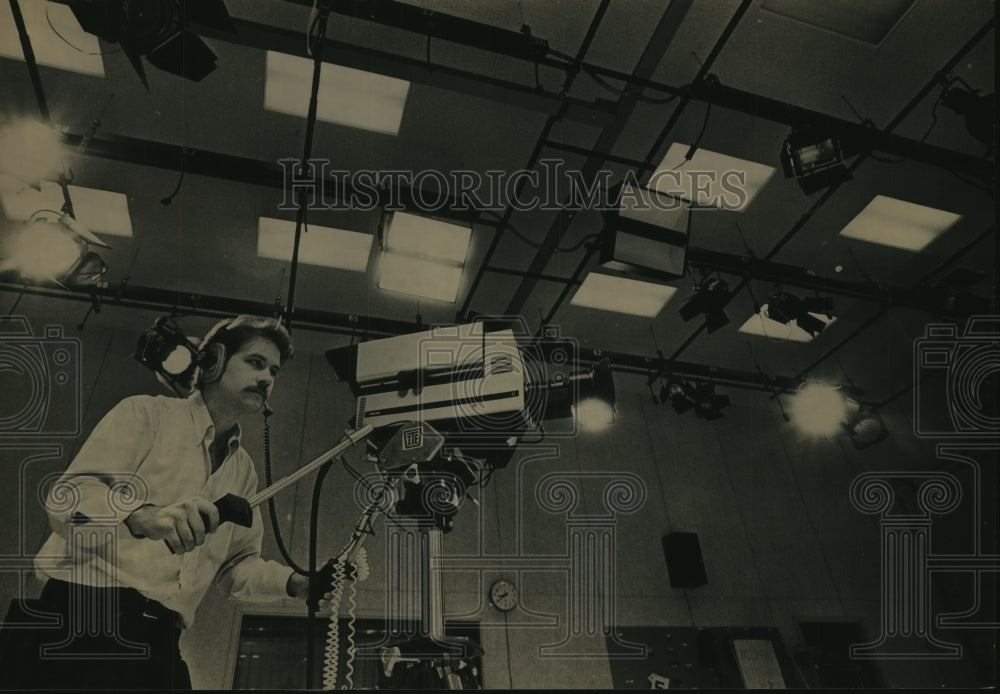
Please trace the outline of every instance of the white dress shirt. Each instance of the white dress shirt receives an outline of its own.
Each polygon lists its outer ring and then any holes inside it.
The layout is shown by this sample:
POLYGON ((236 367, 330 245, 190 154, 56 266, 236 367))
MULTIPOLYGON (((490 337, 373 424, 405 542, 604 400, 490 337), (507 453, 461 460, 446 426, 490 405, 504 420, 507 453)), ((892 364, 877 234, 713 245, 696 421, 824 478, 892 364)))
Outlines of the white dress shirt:
POLYGON ((248 499, 257 491, 257 476, 251 458, 240 445, 239 427, 229 440, 226 458, 213 473, 209 448, 217 432, 199 391, 185 399, 160 396, 135 396, 124 399, 101 420, 66 471, 49 492, 45 505, 53 532, 35 558, 36 571, 41 576, 99 587, 130 587, 180 614, 185 626, 192 625, 196 609, 213 581, 236 600, 269 601, 287 598, 286 584, 292 572, 289 567, 260 557, 263 529, 260 511, 254 508, 252 528, 224 523, 193 551, 174 555, 163 541, 134 537, 123 522, 131 512, 146 503, 165 506, 197 496, 213 501, 229 492, 248 499))

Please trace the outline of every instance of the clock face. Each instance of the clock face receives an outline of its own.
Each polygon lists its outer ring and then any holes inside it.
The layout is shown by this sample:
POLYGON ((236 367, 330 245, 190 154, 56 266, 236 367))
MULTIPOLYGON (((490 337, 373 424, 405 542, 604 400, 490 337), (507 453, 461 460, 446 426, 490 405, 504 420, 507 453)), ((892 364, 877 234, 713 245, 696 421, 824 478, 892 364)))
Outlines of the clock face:
POLYGON ((492 586, 489 594, 492 604, 499 609, 506 612, 514 609, 517 605, 518 598, 516 585, 507 580, 502 579, 495 582, 492 586))

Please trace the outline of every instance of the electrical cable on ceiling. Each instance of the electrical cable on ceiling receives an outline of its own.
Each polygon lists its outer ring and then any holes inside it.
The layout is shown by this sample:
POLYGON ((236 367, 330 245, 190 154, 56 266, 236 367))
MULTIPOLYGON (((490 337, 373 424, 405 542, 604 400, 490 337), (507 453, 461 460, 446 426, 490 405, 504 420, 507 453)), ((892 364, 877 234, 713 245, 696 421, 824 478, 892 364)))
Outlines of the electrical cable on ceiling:
POLYGON ((55 27, 51 19, 49 12, 50 12, 51 2, 46 2, 46 7, 45 12, 46 20, 50 28, 57 37, 70 47, 75 50, 86 55, 93 56, 101 56, 113 54, 121 51, 121 48, 105 52, 94 52, 86 51, 75 45, 63 36, 55 27))
MULTIPOLYGON (((937 110, 949 88, 957 82, 961 84, 971 91, 975 91, 962 77, 951 77, 942 85, 938 95, 931 109, 931 123, 918 141, 924 143, 938 123, 937 110)), ((988 194, 993 196, 993 190, 987 186, 975 181, 966 178, 952 168, 945 167, 945 169, 961 182, 988 194)), ((897 164, 909 161, 909 157, 890 158, 868 151, 868 156, 873 160, 889 164, 897 164)), ((869 120, 861 118, 855 109, 854 112, 863 123, 871 124, 869 120)), ((854 110, 853 106, 841 95, 844 100, 854 110)), ((983 156, 988 155, 990 151, 989 147, 983 156)))
POLYGON ((313 0, 313 4, 311 8, 308 20, 306 25, 307 29, 306 34, 306 48, 307 56, 312 57, 312 40, 319 17, 318 8, 318 0, 313 0))
POLYGON ((784 408, 780 398, 781 393, 774 385, 774 377, 764 371, 759 364, 756 359, 751 340, 748 337, 746 341, 751 358, 752 363, 757 372, 761 374, 764 385, 772 395, 772 399, 776 401, 784 421, 789 422, 790 418, 784 408))
POLYGON ((870 152, 869 155, 870 158, 876 161, 889 164, 897 164, 902 163, 908 160, 904 157, 896 158, 884 157, 873 152, 870 152))
POLYGON ((863 266, 851 248, 848 245, 847 251, 854 263, 860 275, 867 281, 872 284, 877 284, 869 274, 865 270, 863 266))
POLYGON ((160 203, 165 206, 169 206, 181 189, 184 179, 185 170, 182 168, 179 178, 174 189, 171 194, 161 199, 160 203))
MULTIPOLYGON (((510 230, 514 236, 531 247, 538 249, 564 253, 576 251, 589 241, 598 238, 601 234, 595 233, 584 237, 574 245, 568 247, 548 246, 536 242, 525 235, 508 222, 500 227, 510 230)), ((487 211, 487 214, 492 215, 503 222, 503 217, 498 213, 491 211, 487 211)))
MULTIPOLYGON (((627 94, 626 90, 613 85, 601 76, 598 71, 592 66, 584 65, 579 68, 576 67, 576 59, 569 55, 554 49, 549 49, 549 55, 562 59, 567 63, 563 69, 572 70, 580 69, 601 86, 611 92, 619 96, 627 94)), ((672 102, 678 98, 678 94, 670 94, 669 96, 662 98, 649 97, 641 94, 636 98, 641 102, 653 104, 667 104, 672 102)), ((663 89, 655 85, 643 86, 644 89, 663 89)))
POLYGON ((969 186, 977 189, 991 196, 994 194, 994 190, 987 186, 966 178, 953 169, 946 169, 950 173, 961 182, 969 186))
POLYGON ((755 252, 749 245, 744 235, 738 222, 735 225, 738 234, 747 252, 751 256, 755 256, 755 252))
POLYGON ((700 145, 708 126, 712 108, 712 102, 707 102, 704 119, 701 128, 697 137, 684 156, 684 161, 675 168, 675 171, 681 165, 688 162, 692 159, 700 145))
MULTIPOLYGON (((584 66, 583 71, 596 82, 607 90, 617 95, 621 96, 627 94, 627 90, 615 86, 606 80, 595 70, 592 67, 584 66)), ((635 98, 641 102, 653 104, 668 104, 679 98, 675 93, 663 98, 659 98, 649 97, 641 94, 635 98)))

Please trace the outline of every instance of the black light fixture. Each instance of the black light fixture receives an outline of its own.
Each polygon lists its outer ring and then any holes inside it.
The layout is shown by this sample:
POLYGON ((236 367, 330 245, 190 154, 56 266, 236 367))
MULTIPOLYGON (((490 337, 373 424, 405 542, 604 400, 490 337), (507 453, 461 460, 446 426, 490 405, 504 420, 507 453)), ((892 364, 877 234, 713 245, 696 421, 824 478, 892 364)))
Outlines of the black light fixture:
POLYGON ((695 393, 695 402, 694 407, 696 416, 707 421, 714 420, 724 416, 720 411, 731 404, 730 397, 725 394, 719 394, 715 393, 715 383, 703 382, 697 386, 695 393))
POLYGON ((879 442, 888 437, 888 432, 883 419, 875 407, 847 398, 848 414, 843 424, 848 435, 857 450, 862 450, 879 442))
POLYGON ((678 414, 683 414, 693 409, 697 418, 709 421, 722 417, 721 410, 731 404, 730 397, 725 394, 716 394, 714 382, 697 382, 680 378, 671 375, 660 389, 659 400, 662 404, 668 402, 678 414))
POLYGON ((689 382, 683 381, 675 377, 670 377, 661 388, 659 398, 661 403, 669 402, 677 414, 682 414, 691 409, 694 405, 694 401, 695 387, 689 382))
POLYGON ((183 395, 189 394, 193 390, 198 351, 196 346, 184 335, 173 316, 164 316, 157 319, 151 328, 144 332, 139 338, 134 356, 142 364, 154 372, 158 379, 177 393, 183 395))
POLYGON ((833 298, 820 296, 802 298, 784 291, 779 291, 769 299, 767 307, 767 317, 782 324, 788 324, 793 319, 800 328, 814 337, 825 329, 826 323, 810 314, 824 314, 831 317, 833 309, 833 298))
POLYGON ((705 314, 707 331, 711 333, 728 324, 729 319, 724 310, 730 298, 730 290, 727 282, 720 278, 714 278, 703 282, 695 288, 696 293, 680 308, 680 315, 685 322, 689 321, 699 315, 705 314))
POLYGON ((800 186, 807 195, 852 179, 851 175, 844 165, 844 152, 839 137, 810 128, 793 131, 786 140, 782 148, 781 159, 785 178, 796 178, 800 186))
POLYGON ((993 103, 994 97, 993 93, 982 95, 967 86, 952 86, 941 95, 941 103, 950 110, 964 117, 967 131, 975 138, 992 149, 994 139, 994 131, 995 113, 993 103))
POLYGON ((641 188, 626 186, 610 190, 612 198, 618 202, 617 208, 605 213, 605 228, 602 234, 599 260, 601 267, 656 281, 667 282, 684 276, 691 218, 690 203, 682 199, 641 188))
POLYGON ((144 55, 150 63, 161 70, 198 82, 216 68, 216 56, 203 40, 188 28, 189 23, 202 25, 234 34, 232 22, 223 0, 53 0, 69 6, 84 32, 93 34, 110 43, 118 43, 148 90, 148 84, 141 59, 144 55))

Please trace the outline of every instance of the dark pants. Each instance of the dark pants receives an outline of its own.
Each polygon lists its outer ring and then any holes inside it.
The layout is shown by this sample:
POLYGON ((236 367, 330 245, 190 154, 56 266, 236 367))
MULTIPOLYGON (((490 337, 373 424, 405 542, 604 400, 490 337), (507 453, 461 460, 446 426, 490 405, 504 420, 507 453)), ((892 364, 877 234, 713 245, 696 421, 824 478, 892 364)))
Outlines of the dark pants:
POLYGON ((96 588, 49 579, 39 600, 14 601, 0 633, 0 658, 3 662, 3 689, 93 689, 106 690, 169 689, 190 690, 190 676, 178 648, 181 627, 179 615, 144 597, 132 588, 96 588))

